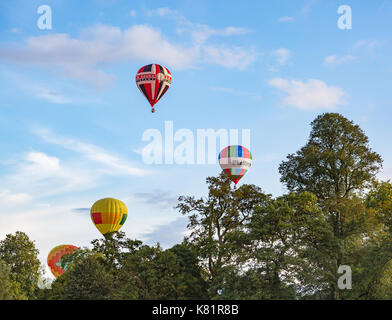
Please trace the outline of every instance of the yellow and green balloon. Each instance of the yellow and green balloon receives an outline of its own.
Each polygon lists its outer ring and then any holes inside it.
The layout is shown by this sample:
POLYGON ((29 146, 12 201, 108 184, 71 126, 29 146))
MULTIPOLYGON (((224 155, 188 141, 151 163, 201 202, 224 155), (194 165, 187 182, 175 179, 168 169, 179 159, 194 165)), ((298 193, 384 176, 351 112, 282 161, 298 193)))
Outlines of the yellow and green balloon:
POLYGON ((127 208, 123 202, 119 200, 112 198, 105 198, 99 200, 95 202, 91 208, 91 218, 93 222, 96 227, 103 235, 107 235, 117 231, 122 227, 125 222, 127 218, 128 213, 127 208))

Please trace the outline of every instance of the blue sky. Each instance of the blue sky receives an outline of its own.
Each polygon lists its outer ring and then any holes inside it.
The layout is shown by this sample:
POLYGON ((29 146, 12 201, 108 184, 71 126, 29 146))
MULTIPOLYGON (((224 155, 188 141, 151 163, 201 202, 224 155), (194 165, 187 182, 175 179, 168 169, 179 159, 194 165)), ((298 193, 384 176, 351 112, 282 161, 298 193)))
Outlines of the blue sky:
POLYGON ((370 146, 384 158, 384 169, 379 178, 388 179, 392 173, 392 161, 390 124, 392 99, 391 87, 392 65, 392 3, 388 1, 281 0, 277 1, 190 1, 50 0, 44 1, 0 0, 0 148, 0 239, 18 230, 26 232, 36 243, 43 262, 52 247, 65 243, 90 247, 90 241, 101 236, 90 220, 88 208, 98 199, 109 196, 121 199, 128 206, 129 216, 123 228, 128 237, 141 239, 150 244, 159 242, 167 248, 182 239, 186 221, 173 207, 179 195, 204 196, 207 190, 204 178, 221 172, 218 164, 145 164, 140 151, 149 143, 141 139, 147 129, 157 129, 164 135, 165 121, 173 121, 174 131, 184 128, 196 133, 198 129, 250 129, 250 147, 254 160, 250 170, 240 183, 255 183, 266 192, 277 196, 285 191, 279 180, 278 166, 286 157, 304 145, 309 134, 311 121, 322 112, 339 112, 361 126, 370 139, 370 146), (170 89, 157 105, 157 112, 151 115, 149 105, 136 86, 134 78, 139 67, 151 63, 163 64, 172 72, 173 80, 170 89), (338 29, 338 7, 348 4, 352 10, 352 30, 338 29), (40 5, 49 5, 52 12, 52 30, 41 30, 37 25, 40 5))

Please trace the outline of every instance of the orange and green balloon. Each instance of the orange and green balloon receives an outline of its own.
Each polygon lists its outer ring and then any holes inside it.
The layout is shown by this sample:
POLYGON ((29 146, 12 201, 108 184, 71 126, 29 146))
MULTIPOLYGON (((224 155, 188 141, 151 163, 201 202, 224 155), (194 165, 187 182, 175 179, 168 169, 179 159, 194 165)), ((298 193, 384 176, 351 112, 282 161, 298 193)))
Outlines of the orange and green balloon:
POLYGON ((103 235, 110 234, 117 231, 122 227, 125 222, 127 218, 128 213, 127 208, 123 202, 119 200, 112 198, 105 198, 95 202, 91 208, 91 218, 93 222, 96 227, 103 235))
POLYGON ((66 271, 68 266, 67 264, 62 267, 62 260, 61 262, 62 257, 66 254, 71 254, 74 252, 78 249, 76 246, 70 245, 61 245, 54 247, 49 253, 47 259, 47 263, 52 273, 56 278, 58 277, 66 271))

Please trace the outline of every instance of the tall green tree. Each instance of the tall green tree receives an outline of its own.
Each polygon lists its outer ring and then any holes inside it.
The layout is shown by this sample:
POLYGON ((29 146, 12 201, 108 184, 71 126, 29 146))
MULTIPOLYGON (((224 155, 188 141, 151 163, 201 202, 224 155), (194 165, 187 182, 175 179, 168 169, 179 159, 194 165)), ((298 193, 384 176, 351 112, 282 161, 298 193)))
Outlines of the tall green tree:
MULTIPOLYGON (((333 243, 337 243, 335 249, 323 257, 325 276, 329 273, 331 278, 327 282, 329 287, 328 294, 331 299, 341 299, 341 293, 336 285, 339 275, 337 271, 340 265, 348 264, 354 251, 359 250, 364 227, 371 228, 366 219, 366 211, 359 196, 371 186, 382 165, 382 158, 370 148, 368 138, 360 128, 342 115, 335 113, 326 113, 317 117, 311 124, 312 128, 309 139, 305 146, 295 153, 288 155, 287 160, 281 163, 279 170, 281 177, 281 181, 285 184, 289 191, 298 193, 306 191, 312 193, 317 196, 317 201, 333 231, 333 243)), ((312 247, 313 243, 307 243, 308 247, 312 247)))

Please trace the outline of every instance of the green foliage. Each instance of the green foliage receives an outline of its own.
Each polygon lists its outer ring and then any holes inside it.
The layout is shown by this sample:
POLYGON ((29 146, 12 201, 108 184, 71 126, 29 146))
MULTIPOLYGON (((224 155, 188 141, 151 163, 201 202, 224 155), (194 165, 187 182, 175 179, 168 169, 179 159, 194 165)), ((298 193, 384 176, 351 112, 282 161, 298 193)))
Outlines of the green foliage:
POLYGON ((338 197, 344 197, 353 192, 362 190, 370 185, 382 164, 382 159, 377 153, 373 152, 368 145, 368 138, 359 127, 338 113, 326 113, 319 116, 311 123, 312 129, 308 143, 294 154, 287 155, 288 160, 283 162, 279 168, 282 181, 290 191, 296 192, 309 191, 316 195, 320 201, 338 197))
POLYGON ((67 271, 56 279, 52 286, 55 296, 55 298, 69 300, 98 300, 109 299, 112 292, 114 279, 112 274, 108 269, 107 259, 103 254, 91 251, 87 249, 79 249, 72 258, 72 262, 70 263, 67 271))
POLYGON ((11 286, 10 291, 11 296, 15 299, 34 299, 38 286, 38 282, 40 275, 40 263, 38 256, 39 251, 35 248, 35 244, 28 237, 25 233, 18 231, 14 234, 16 235, 7 234, 5 239, 0 242, 0 258, 6 263, 9 268, 10 286, 11 286))
POLYGON ((133 240, 126 238, 124 232, 119 231, 114 233, 107 236, 103 239, 97 239, 92 241, 93 247, 93 251, 101 253, 106 257, 107 263, 111 269, 115 270, 120 268, 124 259, 128 254, 133 252, 139 248, 142 244, 142 242, 138 240, 133 240))
POLYGON ((3 262, 0 258, 0 300, 7 300, 11 298, 9 294, 10 281, 9 277, 10 269, 6 264, 7 263, 3 262))
POLYGON ((201 276, 201 271, 198 265, 197 255, 188 247, 184 245, 179 245, 167 250, 163 250, 158 244, 155 248, 144 245, 138 250, 128 255, 122 267, 119 272, 119 289, 116 298, 121 299, 202 299, 207 297, 207 290, 206 283, 201 276))
POLYGON ((297 194, 292 193, 271 200, 263 206, 256 209, 248 225, 248 240, 246 259, 254 258, 250 265, 252 271, 261 274, 264 279, 264 286, 269 296, 275 299, 286 299, 289 292, 295 297, 293 288, 297 288, 297 294, 301 296, 322 289, 325 285, 319 267, 326 253, 333 252, 336 246, 331 229, 317 203, 317 198, 309 192, 297 194))

